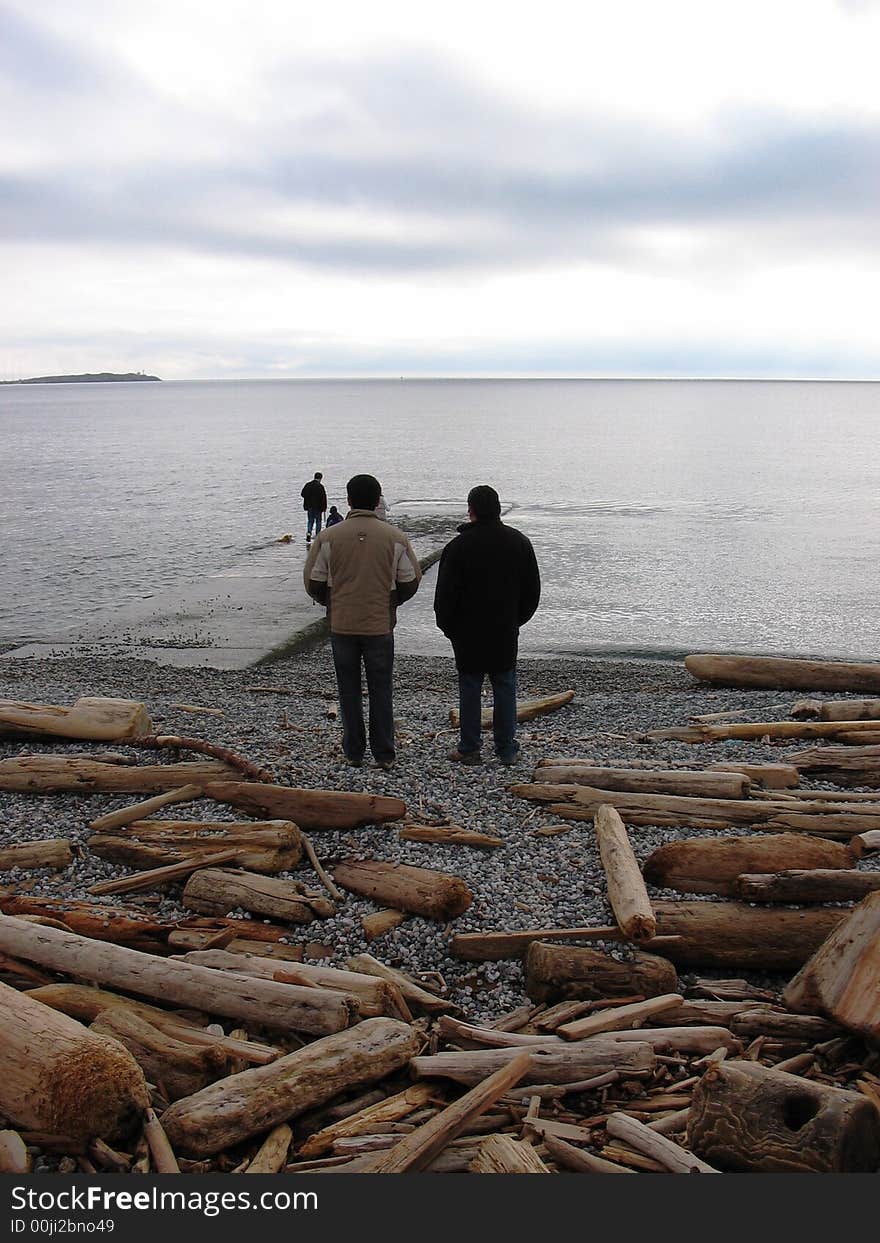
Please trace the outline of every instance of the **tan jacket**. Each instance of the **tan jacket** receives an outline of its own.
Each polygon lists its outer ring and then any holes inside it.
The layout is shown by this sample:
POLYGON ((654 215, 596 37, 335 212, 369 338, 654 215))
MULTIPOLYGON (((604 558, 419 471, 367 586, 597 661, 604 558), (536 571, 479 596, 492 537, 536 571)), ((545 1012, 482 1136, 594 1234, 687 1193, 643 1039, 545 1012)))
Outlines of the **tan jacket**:
POLYGON ((421 577, 421 571, 415 554, 406 536, 396 527, 381 519, 371 510, 350 510, 345 521, 321 532, 313 543, 304 568, 304 584, 307 592, 322 603, 328 603, 331 632, 342 634, 378 635, 391 633, 395 624, 397 603, 414 595, 421 577))

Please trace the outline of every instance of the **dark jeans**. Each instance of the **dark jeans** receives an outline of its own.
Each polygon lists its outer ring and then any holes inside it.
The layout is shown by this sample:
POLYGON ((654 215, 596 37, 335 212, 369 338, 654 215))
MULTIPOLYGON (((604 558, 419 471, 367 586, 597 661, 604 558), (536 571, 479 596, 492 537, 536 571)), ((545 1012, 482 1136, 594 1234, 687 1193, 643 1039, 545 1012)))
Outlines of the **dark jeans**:
POLYGON ((331 643, 338 689, 343 732, 342 743, 345 754, 350 760, 360 761, 365 753, 367 737, 364 724, 361 673, 361 661, 365 670, 368 694, 370 750, 377 761, 389 761, 395 759, 395 747, 392 690, 394 643, 393 635, 352 635, 331 633, 331 643))
POLYGON ((307 510, 307 537, 311 537, 313 526, 316 535, 319 534, 322 528, 322 510, 307 510))
POLYGON ((496 754, 503 759, 512 759, 518 754, 519 745, 516 739, 516 667, 499 673, 482 674, 458 671, 459 689, 460 731, 459 752, 470 753, 481 750, 481 690, 485 676, 489 677, 493 692, 493 737, 496 754))

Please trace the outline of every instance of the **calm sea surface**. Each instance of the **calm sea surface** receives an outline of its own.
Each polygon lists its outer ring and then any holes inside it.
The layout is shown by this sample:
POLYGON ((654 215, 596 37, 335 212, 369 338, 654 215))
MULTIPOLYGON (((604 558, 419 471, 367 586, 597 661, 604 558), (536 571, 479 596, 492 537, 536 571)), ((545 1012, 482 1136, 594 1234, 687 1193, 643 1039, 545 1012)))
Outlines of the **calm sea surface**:
MULTIPOLYGON (((247 570, 287 530, 303 540, 300 486, 321 469, 330 499, 344 511, 344 481, 367 470, 381 479, 393 520, 415 532, 429 532, 466 513, 464 499, 473 483, 492 483, 501 494, 506 520, 532 538, 544 578, 542 608, 521 636, 524 653, 681 652, 710 649, 863 658, 880 658, 877 569, 880 564, 880 384, 670 381, 229 381, 0 387, 0 644, 54 637, 116 607, 210 574, 247 570)), ((398 649, 429 652, 449 650, 432 626, 433 575, 399 620, 398 649)))

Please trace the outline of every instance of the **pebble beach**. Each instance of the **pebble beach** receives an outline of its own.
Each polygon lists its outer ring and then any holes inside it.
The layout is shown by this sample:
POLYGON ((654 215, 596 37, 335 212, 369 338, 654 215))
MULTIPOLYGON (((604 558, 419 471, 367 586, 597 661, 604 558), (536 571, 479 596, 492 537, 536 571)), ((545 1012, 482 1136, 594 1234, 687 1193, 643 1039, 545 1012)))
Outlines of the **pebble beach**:
MULTIPOLYGON (((69 705, 81 695, 142 699, 158 732, 188 735, 230 748, 271 772, 278 784, 393 795, 407 803, 406 822, 456 825, 502 838, 503 846, 493 849, 400 841, 395 823, 347 832, 313 832, 312 839, 321 862, 350 857, 395 860, 455 874, 465 880, 475 899, 466 912, 445 926, 414 915, 373 941, 367 941, 360 919, 378 909, 370 900, 349 895, 333 917, 290 929, 289 942, 310 947, 305 959, 341 967, 351 955, 366 952, 417 976, 426 972, 474 1022, 491 1020, 525 1002, 521 962, 475 963, 455 960, 448 952, 452 933, 609 924, 613 922, 591 824, 563 821, 510 792, 511 784, 530 781, 536 761, 548 755, 591 757, 600 765, 621 767, 644 760, 658 767, 702 767, 714 761, 779 762, 803 743, 784 747, 734 741, 708 744, 632 741, 643 730, 685 725, 691 715, 741 710, 743 720, 779 719, 798 696, 777 691, 717 689, 696 683, 680 662, 640 660, 577 661, 521 659, 518 668, 518 699, 574 690, 571 704, 520 725, 521 757, 512 768, 497 764, 487 735, 480 767, 460 768, 446 758, 457 737, 448 713, 458 703, 453 659, 398 656, 395 666, 396 765, 387 773, 366 760, 362 769, 350 768, 341 752, 341 726, 331 715, 337 692, 329 647, 325 644, 267 666, 237 671, 173 668, 135 659, 0 659, 0 697, 37 703, 69 705)), ((78 853, 65 871, 15 869, 0 874, 0 885, 42 896, 135 906, 170 920, 190 914, 179 904, 183 881, 157 892, 93 899, 86 890, 96 882, 127 875, 129 870, 91 854, 85 847, 90 820, 136 801, 131 795, 0 794, 0 846, 47 837, 68 837, 78 853)), ((3 740, 0 759, 28 753, 89 754, 102 749, 95 744, 3 740)), ((640 863, 660 844, 706 831, 680 828, 641 827, 629 832, 640 863)), ((178 809, 181 818, 235 820, 232 810, 202 800, 178 809)), ((150 752, 149 763, 195 758, 191 753, 150 752)), ((305 865, 289 875, 320 889, 318 877, 305 865)), ((778 989, 785 978, 753 976, 753 982, 778 989)), ((626 948, 608 942, 607 952, 625 957, 626 948)), ((676 898, 674 892, 654 888, 652 898, 676 898)))

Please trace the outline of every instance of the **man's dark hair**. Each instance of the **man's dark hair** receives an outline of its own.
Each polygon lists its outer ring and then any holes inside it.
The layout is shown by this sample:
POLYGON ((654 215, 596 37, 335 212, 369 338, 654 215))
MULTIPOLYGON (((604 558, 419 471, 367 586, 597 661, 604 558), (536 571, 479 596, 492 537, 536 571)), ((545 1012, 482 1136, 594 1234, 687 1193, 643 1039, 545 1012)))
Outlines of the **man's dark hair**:
POLYGON ((367 474, 353 476, 347 483, 347 497, 350 508, 373 510, 377 506, 381 493, 381 486, 376 478, 367 474))
POLYGON ((318 480, 322 479, 322 472, 317 471, 319 472, 315 472, 314 477, 317 481, 318 480))
POLYGON ((487 485, 479 485, 470 491, 467 498, 468 508, 472 510, 478 520, 488 520, 500 517, 501 511, 499 496, 495 489, 487 485))

